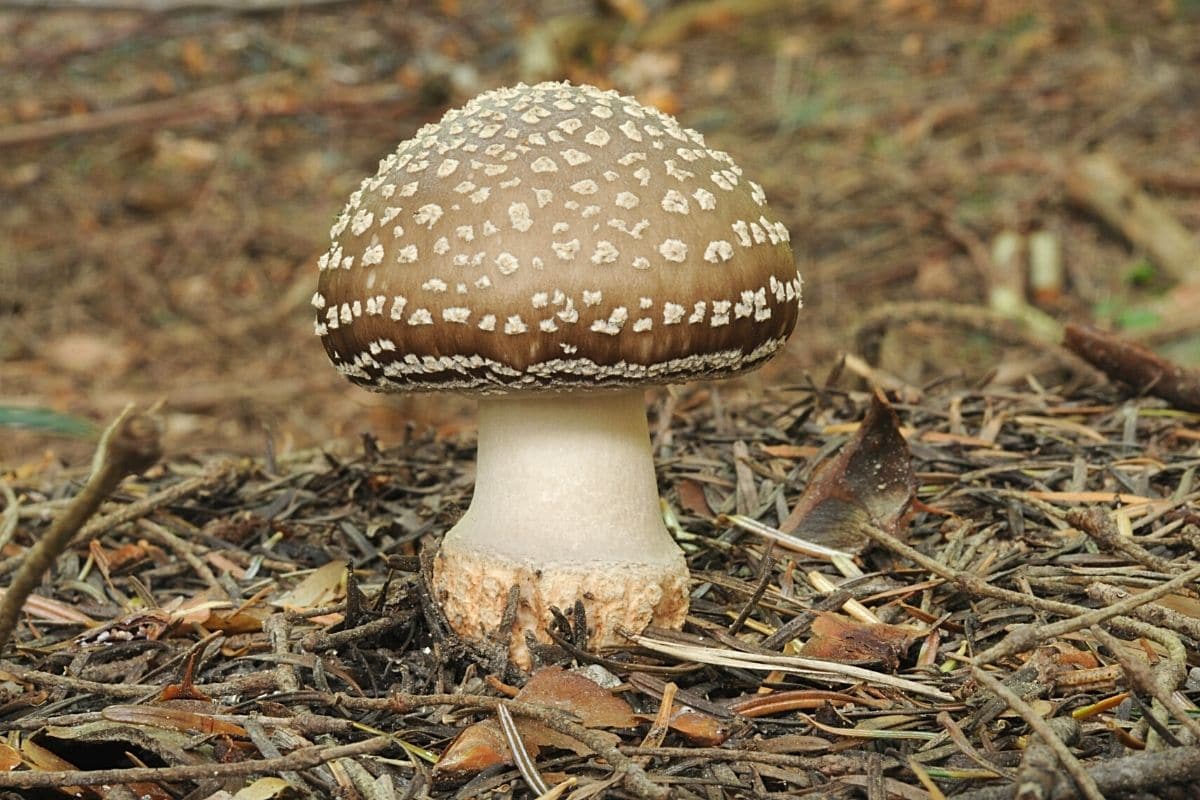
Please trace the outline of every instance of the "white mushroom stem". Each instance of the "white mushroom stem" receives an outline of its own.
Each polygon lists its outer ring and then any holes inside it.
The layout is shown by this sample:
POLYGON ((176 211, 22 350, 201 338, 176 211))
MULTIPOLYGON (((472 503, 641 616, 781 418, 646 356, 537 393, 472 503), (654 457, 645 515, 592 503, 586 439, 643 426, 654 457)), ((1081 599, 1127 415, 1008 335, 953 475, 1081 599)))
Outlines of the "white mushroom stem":
POLYGON ((623 556, 632 561, 675 559, 679 551, 663 525, 642 391, 623 391, 536 396, 532 399, 484 399, 480 401, 476 486, 469 510, 446 538, 512 559, 543 559, 576 563, 607 562, 623 556))
POLYGON ((544 642, 552 604, 568 613, 577 598, 584 601, 594 645, 619 642, 616 626, 639 630, 649 624, 678 626, 686 613, 687 572, 682 553, 663 524, 641 390, 535 396, 531 399, 486 398, 480 401, 476 487, 471 505, 459 523, 446 534, 435 568, 435 584, 450 622, 460 633, 474 638, 495 634, 511 585, 520 588, 519 614, 513 633, 512 653, 519 662, 527 660, 522 633, 528 629, 544 642))

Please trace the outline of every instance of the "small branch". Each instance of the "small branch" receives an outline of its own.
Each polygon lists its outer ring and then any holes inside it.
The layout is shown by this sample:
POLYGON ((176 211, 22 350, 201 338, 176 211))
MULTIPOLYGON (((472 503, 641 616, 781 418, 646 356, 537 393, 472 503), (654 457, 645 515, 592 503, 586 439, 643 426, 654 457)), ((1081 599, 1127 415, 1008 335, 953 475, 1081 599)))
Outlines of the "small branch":
MULTIPOLYGON (((1151 625, 1177 632, 1194 640, 1200 641, 1200 620, 1175 611, 1157 603, 1148 603, 1130 612, 1132 616, 1151 625)), ((1129 590, 1106 583, 1093 583, 1087 587, 1087 594, 1090 599, 1106 606, 1126 599, 1133 595, 1129 590)))
MULTIPOLYGON (((1048 796, 1056 786, 1065 784, 1054 747, 1040 736, 1031 737, 1014 778, 1016 784, 1014 798, 1042 798, 1048 796)), ((1044 723, 1056 739, 1069 746, 1077 744, 1081 734, 1081 727, 1078 721, 1069 716, 1051 718, 1044 723)))
POLYGON ((898 555, 911 561, 927 571, 955 585, 969 594, 979 597, 990 597, 1016 606, 1027 605, 1042 611, 1070 616, 1087 612, 1087 608, 1057 601, 1049 600, 996 586, 977 576, 954 569, 939 561, 924 554, 874 525, 861 525, 858 530, 880 545, 898 555))
POLYGON ((1121 646, 1121 642, 1113 635, 1098 626, 1093 626, 1090 632, 1109 649, 1120 664, 1131 684, 1136 688, 1150 695, 1159 704, 1174 716, 1181 725, 1191 733, 1194 743, 1200 743, 1200 722, 1192 719, 1189 713, 1175 698, 1173 693, 1177 687, 1153 673, 1144 662, 1129 656, 1121 646))
POLYGON ((1063 343, 1068 350, 1078 355, 1110 377, 1128 385, 1140 394, 1147 393, 1160 397, 1183 410, 1200 411, 1200 371, 1183 367, 1157 354, 1143 346, 1086 326, 1070 324, 1065 327, 1063 343))
MULTIPOLYGON (((12 674, 16 679, 37 685, 120 699, 138 699, 157 695, 164 687, 160 685, 120 683, 106 683, 28 669, 11 662, 0 661, 0 670, 12 674)), ((259 671, 237 676, 227 681, 194 685, 194 689, 210 697, 221 697, 257 695, 279 691, 275 671, 259 671)))
POLYGON ((956 570, 920 552, 874 525, 860 525, 859 530, 880 545, 957 586, 968 594, 996 599, 1016 605, 1028 605, 1039 610, 1068 617, 1059 622, 1043 626, 1024 625, 1015 629, 1000 642, 972 659, 974 664, 982 666, 1026 650, 1052 637, 1074 632, 1129 613, 1135 609, 1189 585, 1200 578, 1200 566, 1155 587, 1100 609, 1093 609, 1038 597, 998 587, 976 576, 956 570))
POLYGON ((1027 703, 1002 683, 977 665, 972 665, 972 675, 982 687, 1004 700, 1008 707, 1021 716, 1026 723, 1056 755, 1063 768, 1070 774, 1081 794, 1089 800, 1104 800, 1105 795, 1101 792, 1094 779, 1087 772, 1047 722, 1027 703))
POLYGON ((1200 248, 1191 232, 1171 213, 1143 191, 1112 157, 1102 153, 1080 156, 1069 164, 1062 177, 1068 194, 1073 201, 1089 209, 1118 231, 1129 241, 1146 252, 1162 270, 1181 283, 1200 281, 1200 248))
MULTIPOLYGON (((1195 783, 1200 777, 1200 746, 1168 749, 1107 760, 1091 765, 1087 772, 1096 786, 1108 797, 1151 796, 1155 789, 1171 786, 1183 786, 1195 783)), ((987 787, 957 795, 954 800, 1013 800, 1014 793, 1012 785, 987 787)), ((1064 782, 1056 786, 1044 800, 1072 800, 1079 796, 1075 787, 1064 782)))
POLYGON ((354 87, 331 85, 306 89, 304 95, 288 91, 284 83, 289 74, 285 70, 259 75, 255 75, 224 85, 209 87, 165 99, 0 127, 0 147, 36 142, 64 136, 91 134, 118 127, 138 127, 145 130, 170 125, 180 125, 198 122, 226 122, 245 117, 277 117, 355 107, 377 108, 383 104, 409 100, 408 94, 391 83, 354 87))
POLYGON ((352 643, 367 641, 400 627, 410 624, 414 616, 412 612, 396 612, 391 615, 372 620, 356 627, 332 633, 319 631, 307 634, 300 641, 300 645, 303 650, 313 653, 338 649, 352 643))
POLYGON ((949 303, 930 301, 885 303, 865 315, 854 333, 855 349, 870 364, 877 364, 880 343, 890 327, 914 321, 936 322, 985 333, 1000 342, 1046 352, 1076 371, 1084 366, 1071 355, 1065 355, 1057 349, 1047 349, 1047 345, 1057 343, 1061 337, 1061 328, 1058 322, 1034 307, 1025 305, 1009 314, 979 305, 949 303))
MULTIPOLYGON (((867 754, 848 751, 841 753, 810 756, 744 748, 720 747, 673 747, 621 746, 621 752, 634 756, 646 756, 666 759, 675 758, 698 759, 706 761, 767 764, 774 766, 812 771, 825 777, 843 776, 863 771, 867 754)), ((884 763, 885 768, 895 768, 899 763, 889 756, 884 763)))
MULTIPOLYGON (((1188 652, 1180 639, 1172 632, 1140 621, 1122 617, 1112 622, 1110 627, 1123 635, 1133 638, 1145 638, 1158 644, 1165 650, 1166 658, 1160 659, 1153 670, 1153 679, 1160 692, 1169 694, 1184 683, 1188 673, 1188 652)), ((1151 726, 1151 732, 1148 736, 1148 744, 1153 749, 1159 749, 1159 743, 1155 741, 1159 735, 1151 719, 1158 721, 1161 728, 1166 716, 1161 712, 1166 706, 1158 700, 1156 695, 1151 712, 1145 719, 1151 726)))
POLYGON ((229 594, 208 565, 195 551, 191 544, 161 525, 148 519, 141 519, 137 525, 147 539, 165 547, 190 566, 193 572, 206 584, 216 597, 230 599, 229 594))
POLYGON ((129 405, 102 434, 93 462, 92 471, 82 490, 29 551, 0 602, 0 648, 8 642, 15 628, 24 603, 78 531, 126 476, 143 471, 155 463, 161 455, 160 433, 161 421, 154 415, 155 409, 145 412, 136 412, 129 405))
POLYGON ((1122 554, 1149 569, 1169 575, 1174 575, 1179 568, 1169 560, 1156 555, 1147 550, 1131 538, 1121 535, 1110 513, 1099 507, 1069 509, 1064 516, 1067 522, 1085 533, 1103 547, 1122 554))
POLYGON ((1016 628, 1000 642, 972 659, 976 665, 989 664, 1023 651, 1056 637, 1063 636, 1125 615, 1137 608, 1186 587, 1200 579, 1200 567, 1193 569, 1159 585, 1102 608, 1083 611, 1058 622, 1042 626, 1024 625, 1016 628))

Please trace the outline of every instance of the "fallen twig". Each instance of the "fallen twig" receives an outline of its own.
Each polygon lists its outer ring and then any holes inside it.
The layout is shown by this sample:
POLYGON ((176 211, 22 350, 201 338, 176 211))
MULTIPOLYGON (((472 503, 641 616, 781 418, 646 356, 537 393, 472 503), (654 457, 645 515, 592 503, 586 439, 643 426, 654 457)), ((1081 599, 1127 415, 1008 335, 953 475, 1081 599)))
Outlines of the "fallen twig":
POLYGON ((1083 629, 1107 620, 1114 620, 1145 604, 1178 590, 1200 579, 1200 567, 1193 569, 1155 587, 1103 608, 1093 609, 1038 597, 998 587, 976 576, 961 572, 925 555, 874 525, 862 525, 862 532, 884 547, 954 584, 971 594, 999 599, 1015 605, 1029 605, 1040 610, 1063 615, 1068 618, 1058 622, 1043 626, 1024 625, 1016 628, 997 644, 973 658, 973 663, 982 666, 1026 650, 1053 637, 1083 629))
MULTIPOLYGON (((1107 621, 1116 619, 1147 603, 1177 591, 1200 579, 1200 566, 1145 591, 1132 595, 1124 600, 1099 609, 1083 609, 1063 620, 1050 624, 1038 626, 1026 625, 1017 627, 997 644, 976 656, 973 662, 979 665, 991 664, 1044 642, 1107 621)), ((1027 603, 1030 597, 1024 596, 1027 603)))
POLYGON ((1068 746, 1077 745, 1081 732, 1081 725, 1071 716, 1060 716, 1044 721, 1053 737, 1049 742, 1041 736, 1031 737, 1023 755, 1017 773, 1012 777, 1016 783, 1014 797, 1031 798, 1046 797, 1057 785, 1066 784, 1052 741, 1068 746))
POLYGON ((28 552, 0 602, 0 648, 9 641, 25 601, 77 532, 126 476, 143 471, 156 462, 161 454, 160 434, 161 424, 155 415, 156 408, 146 412, 137 412, 129 405, 104 432, 99 441, 90 476, 81 491, 28 552))
MULTIPOLYGON (((1149 624, 1176 632, 1200 642, 1200 620, 1180 613, 1158 603, 1148 603, 1130 611, 1132 616, 1149 624)), ((1121 601, 1130 597, 1133 593, 1124 588, 1105 583, 1093 583, 1086 588, 1089 598, 1105 606, 1121 601)))
POLYGON ((1180 724, 1190 732, 1195 742, 1200 742, 1200 722, 1192 719, 1189 713, 1175 698, 1173 693, 1177 687, 1155 675, 1144 662, 1130 657, 1122 650, 1120 640, 1099 626, 1092 626, 1091 631, 1112 653, 1113 657, 1117 659, 1133 687, 1151 695, 1153 699, 1174 716, 1180 724))
MULTIPOLYGON (((0 671, 8 673, 18 680, 41 686, 47 686, 76 692, 120 699, 139 699, 156 696, 164 689, 162 685, 99 682, 66 675, 58 675, 22 667, 9 662, 0 662, 0 671)), ((210 697, 228 697, 238 695, 254 695, 278 691, 277 675, 272 671, 248 673, 226 681, 195 685, 193 689, 210 697)))
MULTIPOLYGON (((1046 345, 1057 341, 1061 333, 1057 322, 1040 312, 1035 315, 1027 312, 1033 306, 1025 306, 1010 315, 983 306, 927 301, 885 303, 865 315, 854 333, 855 350, 870 364, 877 364, 881 340, 890 327, 913 321, 937 322, 986 333, 1002 343, 1027 347, 1040 351, 1046 350, 1046 345)), ((1074 370, 1082 365, 1072 357, 1050 349, 1048 353, 1057 357, 1074 370)))
POLYGON ((96 133, 118 127, 136 127, 144 129, 203 121, 229 121, 245 116, 258 117, 286 116, 337 108, 361 106, 374 107, 380 104, 409 99, 406 91, 391 83, 360 87, 326 86, 317 91, 307 90, 305 96, 292 96, 280 91, 281 79, 289 75, 285 70, 249 77, 224 85, 210 87, 168 98, 82 114, 58 117, 0 128, 0 147, 34 142, 65 136, 96 133))
MULTIPOLYGON (((1068 324, 1064 331, 1063 345, 1109 376, 1130 386, 1138 393, 1149 393, 1164 399, 1180 409, 1200 412, 1200 371, 1183 367, 1140 345, 1087 326, 1068 324)), ((1196 271, 1200 274, 1200 260, 1196 271)))
POLYGON ((1183 283, 1200 281, 1200 249, 1191 233, 1166 209, 1142 191, 1113 158, 1102 152, 1079 157, 1068 164, 1063 176, 1066 189, 1071 199, 1094 212, 1136 246, 1144 250, 1159 266, 1176 280, 1183 283))
MULTIPOLYGON (((1120 758, 1105 760, 1089 767, 1086 772, 1095 786, 1106 796, 1117 797, 1132 793, 1142 796, 1156 788, 1175 785, 1181 786, 1193 783, 1200 777, 1200 745, 1139 754, 1120 758)), ((1012 785, 991 786, 957 795, 955 800, 1012 800, 1014 794, 1012 785)), ((1064 782, 1055 788, 1044 800, 1070 800, 1078 796, 1076 787, 1064 782)))
POLYGON ((1179 567, 1168 560, 1156 555, 1147 550, 1131 538, 1121 535, 1110 513, 1098 507, 1082 509, 1070 509, 1065 514, 1066 521, 1085 533, 1107 550, 1122 553, 1133 561, 1153 570, 1169 575, 1176 573, 1179 567))
POLYGON ((419 707, 446 705, 495 711, 502 704, 513 714, 531 718, 556 731, 579 741, 607 761, 624 778, 625 788, 637 797, 657 799, 666 798, 669 794, 666 788, 655 783, 638 764, 610 743, 602 732, 592 730, 574 721, 566 712, 539 704, 482 695, 452 694, 447 693, 427 694, 395 693, 387 698, 364 698, 318 693, 300 692, 296 697, 302 701, 326 701, 334 705, 373 710, 407 711, 419 707))
POLYGON ((1063 768, 1069 773, 1081 794, 1090 800, 1104 800, 1104 795, 1091 777, 1047 722, 1025 701, 1000 681, 978 666, 972 665, 972 674, 976 681, 985 689, 1003 699, 1009 708, 1021 716, 1026 723, 1054 752, 1063 768))

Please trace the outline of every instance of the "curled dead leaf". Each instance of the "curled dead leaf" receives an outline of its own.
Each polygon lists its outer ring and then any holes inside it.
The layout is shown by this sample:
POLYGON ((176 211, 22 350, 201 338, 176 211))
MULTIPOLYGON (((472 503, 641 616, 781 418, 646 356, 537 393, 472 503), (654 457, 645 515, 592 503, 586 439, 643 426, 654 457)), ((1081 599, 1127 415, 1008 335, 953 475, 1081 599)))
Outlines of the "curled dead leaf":
POLYGON ((669 727, 694 745, 710 747, 718 746, 726 741, 732 734, 734 729, 727 720, 723 720, 705 712, 677 705, 678 710, 673 713, 669 721, 669 727))
POLYGON ((859 530, 863 524, 874 524, 891 533, 898 533, 899 526, 914 497, 915 481, 911 464, 911 453, 901 431, 897 415, 880 392, 876 392, 870 408, 855 434, 835 456, 820 463, 791 513, 779 529, 811 542, 856 554, 865 549, 868 540, 859 530))

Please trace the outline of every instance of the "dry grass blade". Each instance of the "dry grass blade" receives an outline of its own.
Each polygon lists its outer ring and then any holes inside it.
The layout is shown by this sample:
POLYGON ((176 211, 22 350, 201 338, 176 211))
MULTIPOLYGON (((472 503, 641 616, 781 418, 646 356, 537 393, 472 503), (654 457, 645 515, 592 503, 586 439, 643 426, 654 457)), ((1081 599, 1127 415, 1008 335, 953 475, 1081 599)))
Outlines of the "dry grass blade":
POLYGON ((939 724, 962 753, 983 768, 1009 780, 1013 780, 1014 774, 1011 770, 988 761, 968 739, 965 733, 947 712, 941 712, 936 716, 939 724))
POLYGON ((778 670, 817 679, 847 683, 865 682, 872 685, 883 686, 945 702, 955 702, 954 696, 922 683, 854 666, 792 656, 760 655, 722 648, 703 647, 669 642, 642 635, 629 637, 638 645, 653 651, 678 658, 707 664, 767 671, 778 670))
POLYGON ((717 524, 729 524, 773 542, 782 547, 809 557, 828 561, 839 566, 839 570, 843 572, 843 565, 850 565, 844 573, 848 577, 860 577, 863 573, 853 562, 853 555, 844 551, 817 544, 787 533, 741 514, 720 515, 716 520, 717 524))
POLYGON ((496 709, 497 716, 506 742, 513 757, 515 764, 526 782, 533 791, 540 795, 546 795, 551 789, 541 776, 532 757, 525 746, 515 721, 510 712, 503 704, 499 704, 496 709))
POLYGON ((578 781, 575 777, 570 777, 555 786, 549 790, 539 795, 535 800, 555 800, 577 785, 578 781))
POLYGON ((804 713, 796 715, 807 722, 816 729, 833 735, 851 738, 875 740, 899 740, 936 741, 941 735, 934 731, 898 730, 892 730, 873 728, 851 728, 839 727, 825 724, 804 713))

